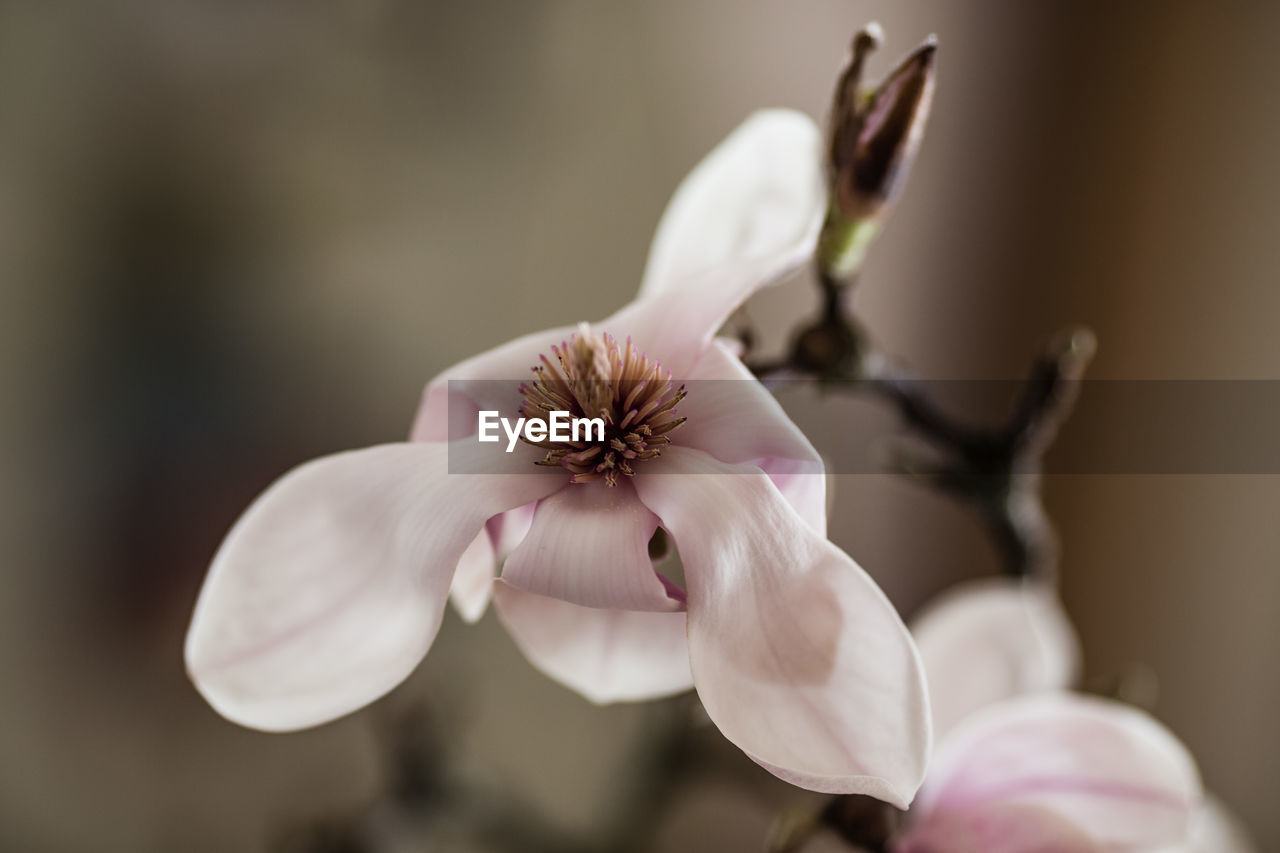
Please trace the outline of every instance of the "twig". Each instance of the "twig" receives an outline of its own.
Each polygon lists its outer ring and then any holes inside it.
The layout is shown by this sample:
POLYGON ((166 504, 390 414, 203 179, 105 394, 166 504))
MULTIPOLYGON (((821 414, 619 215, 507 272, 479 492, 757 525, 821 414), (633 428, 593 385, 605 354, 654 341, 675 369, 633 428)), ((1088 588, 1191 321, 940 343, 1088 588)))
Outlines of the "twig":
POLYGON ((1056 569, 1057 543, 1041 502, 1040 477, 1043 456, 1075 402, 1080 380, 1095 348, 1093 335, 1086 329, 1071 329, 1055 337, 1035 361, 1008 420, 996 428, 975 427, 949 415, 929 394, 925 383, 872 348, 868 336, 846 312, 846 295, 851 287, 819 271, 818 282, 824 296, 821 316, 796 336, 788 358, 749 365, 761 380, 790 374, 817 379, 825 389, 875 395, 893 406, 912 435, 928 444, 941 457, 936 461, 902 449, 891 468, 962 501, 976 511, 1001 552, 1004 573, 1016 577, 1051 577, 1056 569))

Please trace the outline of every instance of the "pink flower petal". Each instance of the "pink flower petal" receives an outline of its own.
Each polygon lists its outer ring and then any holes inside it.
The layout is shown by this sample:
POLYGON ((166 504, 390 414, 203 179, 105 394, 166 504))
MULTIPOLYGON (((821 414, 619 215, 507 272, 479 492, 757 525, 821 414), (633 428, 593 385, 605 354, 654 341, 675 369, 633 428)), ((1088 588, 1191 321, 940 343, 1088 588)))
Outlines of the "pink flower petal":
POLYGON ((1071 822, 1050 810, 1027 804, 995 803, 982 809, 960 812, 936 812, 913 826, 890 846, 893 853, 1102 853, 1102 848, 1071 822))
POLYGON ((1101 845, 1145 850, 1185 839, 1192 816, 1199 807, 1201 793, 1197 769, 1182 744, 1149 715, 1118 702, 1072 694, 1042 694, 1007 701, 971 716, 941 742, 915 811, 926 820, 932 813, 983 810, 995 804, 1021 804, 1043 808, 1068 821, 1101 845))
POLYGON ((730 349, 719 340, 713 340, 688 374, 688 395, 679 408, 679 413, 689 420, 672 436, 675 444, 700 449, 723 462, 732 463, 748 462, 762 468, 812 528, 824 536, 826 529, 826 485, 823 462, 811 443, 791 420, 771 393, 757 381, 730 349))
POLYGON ((539 357, 577 332, 575 324, 526 335, 452 366, 433 379, 426 387, 410 433, 410 440, 417 442, 456 440, 475 434, 477 426, 477 414, 482 409, 499 411, 508 417, 516 417, 522 398, 518 385, 531 376, 531 369, 539 363, 539 357))
MULTIPOLYGON (((693 364, 708 339, 733 310, 757 290, 806 260, 812 253, 826 208, 826 185, 822 170, 821 132, 806 115, 788 110, 768 110, 754 114, 698 165, 678 188, 655 235, 639 300, 598 324, 621 340, 631 336, 639 347, 681 378, 693 364)), ((512 413, 520 402, 515 386, 553 345, 565 340, 576 330, 570 325, 523 337, 451 367, 428 385, 411 433, 413 441, 438 441, 472 434, 477 410, 483 408, 512 413), (511 388, 480 382, 449 390, 448 380, 511 380, 511 388)), ((565 318, 573 324, 588 318, 575 316, 565 318)))
POLYGON ((1080 655, 1078 639, 1054 591, 1041 584, 1005 579, 986 579, 959 585, 926 606, 910 625, 927 674, 936 738, 940 738, 964 718, 983 707, 1024 694, 1069 688, 1077 673, 1080 655))
POLYGON ((682 604, 667 595, 666 588, 654 570, 648 552, 648 543, 658 525, 658 519, 640 502, 631 483, 624 480, 611 488, 602 481, 570 485, 537 504, 531 529, 505 563, 502 579, 514 588, 588 607, 659 611, 683 610, 682 604))
POLYGON ((494 587, 495 605, 500 618, 523 653, 542 672, 597 704, 654 699, 687 690, 692 685, 685 631, 685 614, 589 608, 522 591, 500 580, 494 587))
MULTIPOLYGON (((738 283, 743 288, 753 288, 803 262, 813 247, 826 208, 827 194, 824 176, 821 132, 806 115, 786 109, 758 111, 744 122, 690 172, 674 194, 657 229, 648 259, 641 297, 674 292, 688 292, 687 284, 698 277, 745 262, 759 264, 762 280, 738 283)), ((731 297, 735 303, 745 300, 747 292, 731 297)))
POLYGON ((289 472, 263 493, 235 524, 215 557, 199 598, 186 644, 186 665, 199 691, 225 717, 246 726, 275 731, 302 728, 330 720, 367 704, 403 680, 425 653, 437 632, 454 568, 489 516, 543 497, 564 485, 564 477, 535 473, 515 475, 449 475, 450 446, 442 444, 392 444, 338 454, 309 462, 289 472))
POLYGON ((531 528, 537 503, 533 502, 495 516, 488 521, 486 528, 493 542, 498 562, 504 562, 526 536, 531 528))
POLYGON ((827 207, 821 133, 807 115, 787 110, 767 110, 754 114, 694 169, 677 190, 657 230, 638 299, 600 324, 618 337, 632 336, 638 345, 674 373, 677 379, 685 377, 707 342, 729 315, 755 292, 806 261, 813 252, 827 207))
POLYGON ((495 574, 496 556, 491 538, 487 530, 482 528, 461 556, 449 589, 449 597, 455 609, 465 622, 474 623, 480 619, 487 607, 495 574))
POLYGON ((482 531, 463 554, 450 588, 450 600, 463 620, 472 624, 481 618, 491 597, 496 571, 519 543, 530 528, 536 503, 532 503, 498 514, 489 519, 482 531))
POLYGON ((1249 832, 1236 815, 1231 812, 1223 802, 1211 793, 1206 793, 1199 809, 1192 818, 1188 837, 1182 842, 1160 847, 1155 853, 1257 853, 1258 849, 1249 832))
POLYGON ((1160 853, 1256 853, 1257 848, 1250 835, 1237 816, 1230 811, 1223 802, 1213 795, 1206 795, 1201 807, 1193 818, 1189 838, 1186 843, 1163 849, 1160 853))
POLYGON ((745 466, 731 466, 696 450, 672 446, 655 464, 655 472, 636 475, 637 493, 672 535, 684 564, 688 593, 689 645, 695 683, 706 710, 725 736, 758 762, 786 780, 821 792, 869 794, 905 808, 921 781, 929 748, 929 714, 922 670, 909 634, 883 593, 849 557, 806 525, 764 474, 745 466))
POLYGON ((746 463, 758 467, 764 472, 787 501, 813 531, 826 538, 826 522, 828 507, 828 480, 824 475, 814 473, 813 462, 783 458, 753 459, 746 463))
POLYGON ((759 261, 745 261, 735 266, 716 270, 687 281, 684 293, 661 293, 634 301, 595 325, 620 340, 631 338, 646 356, 659 362, 679 382, 686 379, 716 333, 732 313, 754 292, 771 281, 770 272, 772 265, 759 261))

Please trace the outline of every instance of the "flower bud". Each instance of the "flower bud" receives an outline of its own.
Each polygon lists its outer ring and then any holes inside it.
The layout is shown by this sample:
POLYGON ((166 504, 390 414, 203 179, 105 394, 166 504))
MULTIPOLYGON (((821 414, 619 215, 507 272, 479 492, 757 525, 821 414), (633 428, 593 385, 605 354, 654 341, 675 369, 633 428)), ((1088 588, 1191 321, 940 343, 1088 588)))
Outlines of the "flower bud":
POLYGON ((830 205, 819 248, 819 258, 824 269, 842 280, 857 270, 867 247, 903 183, 922 136, 933 93, 936 41, 932 36, 903 61, 878 87, 867 92, 860 87, 865 58, 881 41, 880 27, 872 23, 858 33, 853 42, 851 59, 837 85, 831 118, 831 133, 828 154, 830 205))

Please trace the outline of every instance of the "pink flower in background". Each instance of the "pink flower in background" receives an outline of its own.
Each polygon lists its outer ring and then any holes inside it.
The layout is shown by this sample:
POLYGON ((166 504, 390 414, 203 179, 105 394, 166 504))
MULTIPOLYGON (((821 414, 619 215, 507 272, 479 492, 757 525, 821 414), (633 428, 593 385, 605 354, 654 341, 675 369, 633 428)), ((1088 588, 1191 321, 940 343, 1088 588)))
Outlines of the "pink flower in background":
POLYGON ((1193 816, 1187 840, 1161 848, 1159 853, 1256 853, 1257 849, 1250 835, 1236 815, 1211 793, 1207 792, 1197 813, 1193 816))
POLYGON ((1114 850, 1154 851, 1186 841, 1201 803, 1200 783, 1194 762, 1181 743, 1149 715, 1119 702, 1069 693, 1048 693, 1004 701, 971 716, 940 741, 925 784, 911 812, 911 826, 893 849, 898 853, 1079 853, 1114 850))
POLYGON ((640 296, 617 313, 584 329, 568 316, 564 327, 526 336, 450 368, 427 387, 412 440, 319 458, 283 476, 244 513, 214 559, 186 641, 187 665, 198 688, 220 714, 265 731, 296 729, 321 723, 364 706, 402 681, 429 649, 450 596, 466 619, 478 618, 492 593, 500 617, 531 662, 595 702, 646 699, 695 687, 709 716, 750 757, 783 778, 814 790, 870 794, 905 808, 920 783, 929 746, 929 715, 921 667, 909 634, 880 590, 848 556, 826 540, 823 467, 813 448, 714 331, 749 294, 810 257, 826 206, 820 134, 806 116, 773 110, 752 117, 694 170, 677 192, 656 234, 640 296), (550 401, 609 417, 610 438, 594 446, 519 446, 511 453, 474 437, 478 411, 495 410, 513 419, 550 401), (655 571, 647 547, 659 526, 675 541, 686 579, 683 588, 655 571))
POLYGON ((921 794, 909 812, 906 831, 895 841, 894 853, 1084 853, 1088 851, 1134 850, 1167 853, 1251 853, 1251 842, 1226 811, 1213 800, 1204 800, 1195 763, 1183 745, 1152 716, 1119 702, 1066 692, 1079 670, 1079 642, 1053 590, 1039 583, 999 580, 962 584, 922 611, 912 626, 927 673, 938 741, 921 794))
POLYGON ((1080 667, 1079 639, 1053 588, 1038 582, 994 578, 961 583, 933 599, 914 616, 910 626, 926 670, 936 740, 942 737, 971 714, 997 702, 1037 692, 1068 689, 1077 678, 1080 667))

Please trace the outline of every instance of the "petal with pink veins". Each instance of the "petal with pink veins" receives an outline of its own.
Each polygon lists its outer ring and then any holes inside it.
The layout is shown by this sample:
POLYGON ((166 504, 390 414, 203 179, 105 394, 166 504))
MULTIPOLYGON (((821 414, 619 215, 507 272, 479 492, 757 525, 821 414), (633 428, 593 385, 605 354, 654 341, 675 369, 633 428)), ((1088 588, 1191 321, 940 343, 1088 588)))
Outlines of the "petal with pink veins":
POLYGON ((540 671, 597 704, 655 699, 681 692, 692 687, 684 612, 631 611, 583 607, 560 600, 528 593, 500 581, 494 586, 494 602, 498 615, 523 653, 540 671))
POLYGON ((602 480, 568 486, 537 504, 531 529, 507 560, 501 578, 512 587, 587 607, 650 611, 672 611, 684 609, 682 603, 670 597, 654 569, 648 553, 648 543, 659 523, 656 517, 640 502, 631 483, 624 479, 611 488, 602 480))
MULTIPOLYGON (((410 673, 428 649, 438 629, 455 567, 489 516, 546 496, 565 485, 563 474, 449 475, 450 455, 476 452, 469 442, 456 448, 443 444, 390 444, 323 457, 292 470, 267 489, 236 522, 214 559, 198 601, 186 642, 186 665, 199 691, 224 717, 249 727, 272 731, 298 729, 325 722, 359 708, 390 690, 410 673)), ((528 464, 528 454, 513 454, 512 464, 528 464)))
POLYGON ((1023 697, 995 705, 968 718, 940 743, 916 809, 917 819, 932 820, 935 814, 982 812, 999 803, 1039 807, 1074 825, 1096 843, 1110 849, 1152 849, 1186 839, 1192 817, 1200 806, 1201 790, 1196 766, 1181 743, 1149 715, 1119 702, 1075 694, 1059 693, 1023 697))
POLYGON ((672 446, 648 471, 634 477, 638 494, 673 537, 684 564, 687 592, 689 647, 694 680, 706 711, 725 736, 759 763, 793 784, 824 792, 867 794, 906 808, 922 779, 930 745, 929 713, 922 668, 909 634, 881 590, 845 553, 809 528, 764 474, 748 466, 727 465, 698 450, 672 446))
POLYGON ((1069 688, 1079 669, 1079 641, 1053 589, 1037 582, 1006 579, 986 579, 959 585, 928 604, 910 623, 925 668, 933 713, 935 738, 939 739, 964 718, 987 705, 1028 693, 1069 688))

